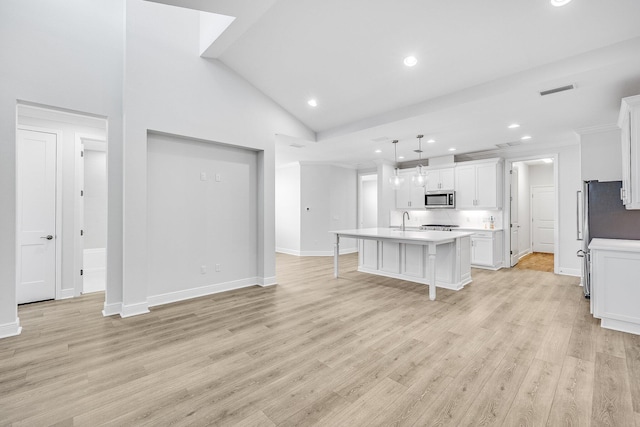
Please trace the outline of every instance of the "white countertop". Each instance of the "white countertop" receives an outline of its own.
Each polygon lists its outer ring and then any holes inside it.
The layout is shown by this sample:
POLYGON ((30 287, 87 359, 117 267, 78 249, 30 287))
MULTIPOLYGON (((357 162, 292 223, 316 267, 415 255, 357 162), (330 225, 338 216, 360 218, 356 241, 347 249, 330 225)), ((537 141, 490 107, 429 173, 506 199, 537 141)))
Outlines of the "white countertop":
POLYGON ((460 237, 471 236, 474 232, 454 231, 423 231, 411 230, 401 231, 397 229, 387 228, 368 228, 364 229, 355 229, 330 231, 330 233, 336 234, 347 237, 398 240, 404 240, 426 242, 442 242, 454 239, 460 237))
POLYGON ((640 240, 609 239, 598 238, 594 238, 589 245, 589 249, 604 250, 620 251, 629 252, 640 252, 640 240))

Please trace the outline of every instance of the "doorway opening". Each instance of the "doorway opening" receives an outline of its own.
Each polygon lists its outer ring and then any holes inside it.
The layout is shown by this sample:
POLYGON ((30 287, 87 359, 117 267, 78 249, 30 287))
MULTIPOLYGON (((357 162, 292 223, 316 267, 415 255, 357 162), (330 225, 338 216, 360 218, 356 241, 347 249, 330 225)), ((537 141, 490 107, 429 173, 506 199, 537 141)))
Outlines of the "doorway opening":
MULTIPOLYGON (((16 292, 18 304, 29 303, 51 299, 73 298, 87 291, 84 287, 85 256, 84 247, 89 236, 86 232, 91 228, 91 239, 99 234, 104 260, 107 252, 106 237, 107 209, 106 186, 107 118, 26 103, 18 103, 16 114, 16 150, 17 154, 16 185, 17 203, 16 220, 16 292), (93 198, 87 202, 88 194, 84 184, 89 180, 94 194, 93 186, 99 188, 98 202, 93 198), (101 153, 97 155, 90 154, 90 161, 85 155, 91 151, 101 153), (100 223, 100 230, 95 233, 96 223, 100 223)), ((106 269, 102 270, 101 291, 106 289, 106 269)))
POLYGON ((359 174, 358 196, 358 228, 372 228, 378 226, 378 184, 377 182, 378 176, 375 172, 371 174, 359 174))
POLYGON ((557 167, 556 156, 551 155, 512 161, 507 169, 509 186, 508 201, 509 222, 510 230, 507 247, 509 251, 507 255, 511 267, 557 272, 558 261, 556 254, 558 238, 557 223, 558 214, 557 205, 557 167))

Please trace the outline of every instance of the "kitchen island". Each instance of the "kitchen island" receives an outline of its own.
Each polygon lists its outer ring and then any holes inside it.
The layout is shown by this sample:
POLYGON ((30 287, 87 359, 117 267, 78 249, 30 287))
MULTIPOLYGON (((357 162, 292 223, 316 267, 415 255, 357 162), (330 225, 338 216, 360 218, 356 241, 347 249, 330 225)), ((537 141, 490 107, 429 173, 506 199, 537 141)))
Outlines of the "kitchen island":
POLYGON ((414 231, 386 228, 357 229, 330 231, 335 235, 334 258, 334 278, 339 276, 339 255, 340 237, 359 239, 358 271, 378 275, 429 285, 429 299, 435 300, 437 287, 455 290, 461 289, 471 281, 470 257, 471 253, 470 237, 473 232, 443 231, 414 231))

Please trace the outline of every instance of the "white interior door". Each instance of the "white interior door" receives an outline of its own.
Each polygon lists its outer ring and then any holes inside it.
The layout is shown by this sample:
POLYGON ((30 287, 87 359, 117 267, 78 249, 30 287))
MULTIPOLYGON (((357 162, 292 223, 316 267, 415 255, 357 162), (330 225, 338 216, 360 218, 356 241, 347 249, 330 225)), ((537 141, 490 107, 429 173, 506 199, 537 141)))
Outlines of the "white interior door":
POLYGON ((56 150, 57 138, 55 134, 18 129, 17 134, 17 151, 18 155, 17 174, 17 194, 18 198, 17 217, 17 303, 23 303, 54 299, 56 294, 56 171, 56 150))
POLYGON ((555 227, 554 214, 555 209, 554 194, 554 186, 537 186, 532 188, 532 244, 534 252, 554 253, 554 231, 555 227))
POLYGON ((511 172, 510 195, 510 246, 511 244, 510 253, 510 265, 513 266, 517 264, 519 257, 519 229, 520 229, 518 213, 519 198, 518 189, 518 169, 513 168, 511 172))

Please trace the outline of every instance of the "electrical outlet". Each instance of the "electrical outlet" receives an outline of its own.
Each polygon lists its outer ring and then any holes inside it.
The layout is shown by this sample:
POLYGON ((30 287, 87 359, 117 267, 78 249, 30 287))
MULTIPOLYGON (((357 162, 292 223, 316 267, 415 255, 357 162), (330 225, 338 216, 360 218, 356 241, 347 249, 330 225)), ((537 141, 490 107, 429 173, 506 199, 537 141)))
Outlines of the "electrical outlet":
POLYGON ((201 181, 205 181, 207 180, 207 176, 206 172, 201 172, 200 175, 200 179, 201 181))
POLYGON ((215 264, 215 270, 216 272, 220 272, 221 271, 221 267, 220 264, 215 264))
POLYGON ((201 265, 201 270, 200 268, 201 274, 206 274, 207 270, 207 269, 206 265, 201 265))

